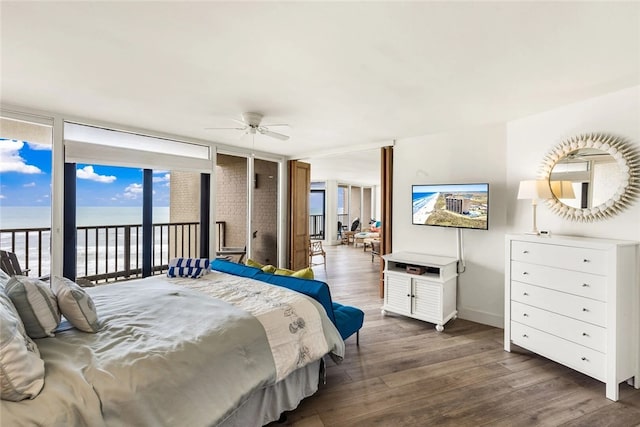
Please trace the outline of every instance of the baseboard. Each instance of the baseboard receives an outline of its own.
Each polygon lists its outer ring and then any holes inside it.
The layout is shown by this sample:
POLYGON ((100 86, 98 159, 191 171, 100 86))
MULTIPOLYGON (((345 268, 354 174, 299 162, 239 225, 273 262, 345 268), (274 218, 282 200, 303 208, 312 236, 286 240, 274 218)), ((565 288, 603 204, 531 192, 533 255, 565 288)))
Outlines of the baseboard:
POLYGON ((504 317, 491 313, 470 309, 458 308, 458 317, 462 319, 468 320, 479 323, 499 328, 504 328, 504 317))

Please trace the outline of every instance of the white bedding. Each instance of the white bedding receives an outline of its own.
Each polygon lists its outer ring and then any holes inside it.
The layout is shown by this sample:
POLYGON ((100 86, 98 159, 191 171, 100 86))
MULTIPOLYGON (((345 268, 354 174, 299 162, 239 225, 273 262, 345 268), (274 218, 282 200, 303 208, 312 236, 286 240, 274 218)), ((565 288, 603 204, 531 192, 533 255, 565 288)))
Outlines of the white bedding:
POLYGON ((206 426, 220 424, 256 391, 274 384, 289 372, 331 351, 339 358, 343 357, 344 344, 321 306, 304 296, 289 290, 260 283, 242 284, 235 275, 230 282, 224 273, 214 273, 206 279, 172 279, 156 277, 87 289, 96 304, 102 327, 97 334, 85 333, 73 328, 57 333, 55 337, 36 340, 45 364, 45 387, 35 399, 18 402, 2 401, 0 409, 2 425, 93 426, 171 426, 175 425, 206 426), (215 288, 211 293, 231 302, 203 295, 201 291, 208 287, 215 288), (302 317, 305 326, 292 333, 291 326, 299 325, 302 317), (294 338, 293 342, 286 342, 285 337, 294 338), (267 310, 260 301, 266 301, 267 310))

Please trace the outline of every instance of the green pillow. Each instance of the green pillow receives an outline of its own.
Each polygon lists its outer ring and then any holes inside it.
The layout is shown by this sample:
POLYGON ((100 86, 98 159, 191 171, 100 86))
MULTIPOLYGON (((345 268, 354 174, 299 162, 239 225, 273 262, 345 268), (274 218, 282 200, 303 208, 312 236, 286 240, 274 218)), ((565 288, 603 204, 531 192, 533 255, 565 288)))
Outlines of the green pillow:
POLYGON ((281 275, 289 276, 293 274, 294 272, 293 270, 277 268, 274 272, 274 274, 281 275))
POLYGON ((265 267, 261 264, 251 259, 247 259, 245 263, 245 265, 258 268, 262 268, 265 267))
POLYGON ((277 269, 275 266, 271 265, 265 265, 261 267, 262 271, 266 273, 275 273, 277 269))
POLYGON ((274 273, 276 274, 295 277, 307 279, 314 279, 314 274, 312 269, 308 267, 297 271, 286 269, 276 269, 274 273))
POLYGON ((314 280, 314 273, 312 269, 308 267, 297 271, 291 274, 292 277, 296 277, 301 278, 314 280))

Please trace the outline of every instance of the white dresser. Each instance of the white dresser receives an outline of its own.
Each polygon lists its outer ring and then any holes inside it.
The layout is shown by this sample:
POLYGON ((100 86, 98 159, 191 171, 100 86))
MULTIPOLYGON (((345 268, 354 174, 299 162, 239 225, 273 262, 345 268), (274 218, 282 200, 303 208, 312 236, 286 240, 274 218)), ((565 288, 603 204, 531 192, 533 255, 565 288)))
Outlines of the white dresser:
POLYGON ((561 236, 543 237, 532 235, 506 235, 505 296, 505 350, 510 352, 512 343, 572 368, 606 383, 606 398, 618 401, 619 383, 634 378, 635 387, 640 389, 640 315, 640 279, 639 266, 640 248, 638 242, 561 236))
POLYGON ((383 255, 385 261, 384 278, 384 304, 382 308, 382 315, 391 312, 433 323, 437 331, 443 332, 445 323, 457 316, 456 303, 457 264, 456 258, 409 252, 399 252, 383 255), (420 268, 421 274, 409 274, 406 266, 420 268))

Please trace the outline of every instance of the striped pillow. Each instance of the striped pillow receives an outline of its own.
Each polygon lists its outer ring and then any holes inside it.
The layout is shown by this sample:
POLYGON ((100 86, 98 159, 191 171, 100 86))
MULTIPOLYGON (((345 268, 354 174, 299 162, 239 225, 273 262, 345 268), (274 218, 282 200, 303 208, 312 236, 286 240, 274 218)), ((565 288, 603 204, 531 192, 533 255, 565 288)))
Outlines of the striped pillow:
POLYGON ((168 277, 181 277, 198 278, 207 273, 210 268, 209 260, 205 258, 175 258, 169 261, 169 268, 167 274, 168 277))
POLYGON ((61 316, 55 295, 47 284, 35 278, 31 278, 24 276, 16 275, 9 280, 5 287, 5 292, 10 298, 17 310, 24 324, 27 334, 32 338, 54 337, 54 331, 61 322, 61 316))
POLYGON ((88 293, 77 284, 70 279, 56 276, 52 281, 52 287, 57 299, 60 310, 66 319, 76 328, 82 331, 90 333, 96 333, 99 329, 98 317, 95 305, 88 293))

